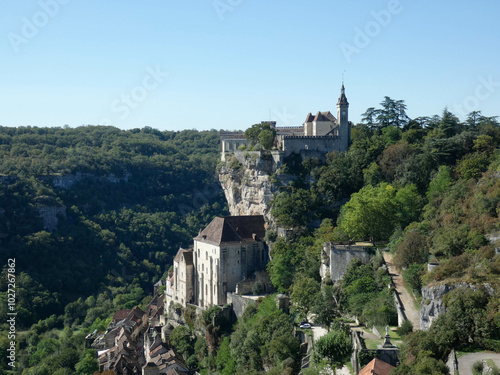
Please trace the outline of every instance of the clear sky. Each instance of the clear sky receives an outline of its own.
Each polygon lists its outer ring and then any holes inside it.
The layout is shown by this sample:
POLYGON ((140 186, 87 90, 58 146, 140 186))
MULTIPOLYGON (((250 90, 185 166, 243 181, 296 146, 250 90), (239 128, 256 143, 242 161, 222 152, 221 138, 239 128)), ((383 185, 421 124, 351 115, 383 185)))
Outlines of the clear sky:
POLYGON ((500 115, 500 0, 440 0, 353 0, 145 0, 141 1, 123 0, 3 0, 0 16, 0 126, 78 126, 84 124, 111 124, 123 129, 148 126, 162 130, 201 129, 243 129, 262 120, 277 120, 279 125, 301 125, 308 113, 329 110, 334 113, 344 72, 346 92, 350 105, 350 120, 356 123, 368 107, 377 107, 385 96, 406 101, 409 117, 440 115, 445 107, 463 119, 468 111, 479 110, 488 116, 500 115))

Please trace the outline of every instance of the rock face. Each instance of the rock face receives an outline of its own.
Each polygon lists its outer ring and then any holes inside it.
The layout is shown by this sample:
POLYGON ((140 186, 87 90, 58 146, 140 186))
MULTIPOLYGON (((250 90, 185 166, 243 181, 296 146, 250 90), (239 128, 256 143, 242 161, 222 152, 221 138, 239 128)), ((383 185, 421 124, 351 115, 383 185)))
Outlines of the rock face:
POLYGON ((56 230, 58 225, 58 216, 66 217, 66 206, 39 206, 38 209, 39 216, 43 219, 44 227, 45 230, 52 232, 56 230))
MULTIPOLYGON (((438 316, 447 311, 442 300, 445 294, 456 288, 469 288, 473 290, 476 290, 478 286, 462 282, 457 284, 447 285, 449 284, 442 284, 438 286, 426 287, 422 288, 422 297, 420 312, 420 329, 426 331, 429 329, 433 321, 438 318, 438 316)), ((495 291, 490 284, 486 283, 482 285, 490 295, 494 295, 495 291)))
POLYGON ((226 161, 219 170, 219 178, 226 197, 231 215, 264 215, 266 222, 271 221, 270 212, 270 203, 273 193, 273 185, 271 181, 271 177, 277 170, 279 166, 279 161, 271 153, 267 154, 262 154, 259 152, 236 152, 225 160, 226 161))
POLYGON ((128 181, 131 176, 130 172, 125 172, 124 177, 118 177, 112 173, 105 177, 99 177, 92 175, 94 174, 77 172, 76 174, 72 174, 57 176, 53 177, 52 183, 54 187, 59 187, 65 189, 70 189, 77 183, 81 181, 86 178, 97 179, 97 180, 102 179, 112 183, 118 183, 122 181, 128 182, 128 181))
POLYGON ((454 286, 443 284, 442 285, 430 287, 426 287, 422 288, 422 297, 420 312, 420 329, 426 331, 429 329, 433 321, 440 315, 444 313, 446 309, 442 300, 443 296, 454 288, 454 286))

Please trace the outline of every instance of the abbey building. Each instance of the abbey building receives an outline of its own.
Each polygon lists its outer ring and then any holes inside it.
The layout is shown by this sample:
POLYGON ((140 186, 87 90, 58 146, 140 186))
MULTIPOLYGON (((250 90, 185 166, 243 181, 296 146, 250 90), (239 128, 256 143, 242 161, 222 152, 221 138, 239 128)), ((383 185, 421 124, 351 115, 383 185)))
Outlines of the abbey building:
POLYGON ((194 246, 190 249, 180 249, 174 259, 172 273, 167 280, 166 291, 166 301, 167 307, 171 302, 183 305, 192 304, 205 308, 214 305, 223 305, 227 303, 227 293, 237 292, 238 285, 248 279, 255 278, 256 272, 265 270, 269 259, 267 247, 264 241, 266 227, 262 214, 252 216, 239 216, 217 217, 202 231, 194 239, 194 246))

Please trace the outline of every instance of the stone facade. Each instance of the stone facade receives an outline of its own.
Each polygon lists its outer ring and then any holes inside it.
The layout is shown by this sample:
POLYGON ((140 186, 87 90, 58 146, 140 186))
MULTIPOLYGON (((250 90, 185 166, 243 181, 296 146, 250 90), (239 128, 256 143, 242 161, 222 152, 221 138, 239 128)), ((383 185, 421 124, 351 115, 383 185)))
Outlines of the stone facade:
POLYGON ((174 259, 173 266, 174 269, 172 277, 173 277, 173 284, 171 279, 171 284, 176 285, 176 293, 174 296, 174 302, 178 302, 184 306, 188 303, 194 303, 194 289, 193 278, 194 272, 193 253, 193 249, 186 250, 181 248, 174 259))
POLYGON ((334 282, 341 280, 347 271, 347 267, 351 260, 357 258, 361 260, 364 265, 370 260, 370 256, 364 247, 359 246, 341 245, 335 245, 331 243, 325 243, 323 247, 322 256, 322 262, 320 268, 320 274, 323 280, 329 277, 334 282))
MULTIPOLYGON (((277 149, 281 151, 281 161, 286 157, 294 153, 301 154, 302 151, 311 150, 325 154, 334 151, 347 151, 350 143, 351 131, 348 119, 348 112, 349 104, 346 97, 344 85, 341 86, 341 94, 337 103, 337 119, 330 111, 322 112, 317 112, 317 115, 308 114, 302 126, 282 127, 276 127, 276 122, 262 121, 269 124, 276 129, 276 137, 275 144, 277 149)), ((243 132, 223 132, 221 135, 221 142, 222 160, 226 161, 226 154, 238 151, 241 146, 248 146, 243 132)))
POLYGON ((189 302, 203 308, 207 308, 213 305, 223 305, 227 303, 227 293, 236 292, 238 283, 248 279, 254 279, 259 271, 265 270, 269 259, 267 247, 264 241, 265 231, 265 224, 263 215, 241 216, 217 217, 194 239, 193 249, 186 250, 180 249, 174 261, 174 271, 172 276, 167 279, 167 296, 166 300, 167 308, 171 301, 186 306, 189 302))

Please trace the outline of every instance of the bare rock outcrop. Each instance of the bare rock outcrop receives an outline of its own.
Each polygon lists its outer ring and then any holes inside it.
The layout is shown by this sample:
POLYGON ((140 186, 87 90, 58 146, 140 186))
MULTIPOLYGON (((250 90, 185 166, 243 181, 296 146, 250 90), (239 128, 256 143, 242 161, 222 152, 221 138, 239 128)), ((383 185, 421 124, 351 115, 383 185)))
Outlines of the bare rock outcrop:
POLYGON ((219 178, 226 197, 231 215, 264 215, 266 222, 271 221, 270 212, 270 203, 274 192, 272 180, 272 177, 279 166, 279 161, 275 159, 271 153, 266 154, 258 152, 234 152, 219 169, 219 178))
MULTIPOLYGON (((422 294, 422 298, 420 312, 420 329, 426 331, 429 329, 433 321, 446 311, 446 307, 443 302, 443 296, 455 288, 469 288, 473 290, 477 289, 479 285, 470 284, 462 282, 463 283, 451 284, 443 284, 436 286, 425 287, 421 289, 422 294)), ((489 283, 482 284, 482 285, 490 295, 496 293, 489 283)))

